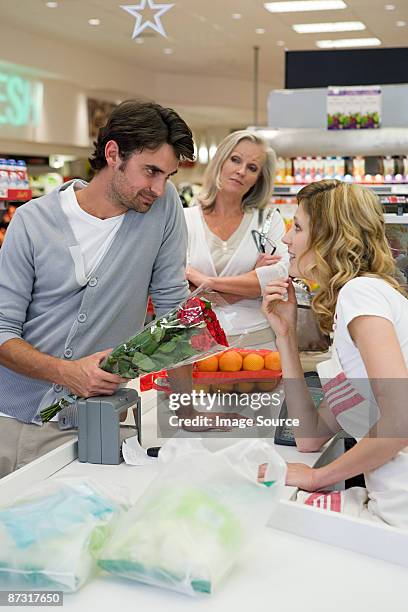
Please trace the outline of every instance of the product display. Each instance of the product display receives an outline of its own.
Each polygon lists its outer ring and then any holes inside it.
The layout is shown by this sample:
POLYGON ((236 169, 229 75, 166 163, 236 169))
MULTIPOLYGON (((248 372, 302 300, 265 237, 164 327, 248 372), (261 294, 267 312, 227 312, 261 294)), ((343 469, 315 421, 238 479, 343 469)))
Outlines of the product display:
POLYGON ((408 156, 394 156, 387 155, 369 157, 357 156, 353 157, 345 156, 322 157, 318 156, 312 157, 278 158, 276 181, 277 185, 305 184, 323 179, 339 179, 347 181, 377 185, 386 184, 402 184, 408 182, 408 156))
POLYGON ((32 193, 29 183, 29 180, 26 163, 22 160, 7 159, 1 158, 0 161, 0 247, 2 245, 8 225, 14 215, 17 205, 31 199, 32 193))

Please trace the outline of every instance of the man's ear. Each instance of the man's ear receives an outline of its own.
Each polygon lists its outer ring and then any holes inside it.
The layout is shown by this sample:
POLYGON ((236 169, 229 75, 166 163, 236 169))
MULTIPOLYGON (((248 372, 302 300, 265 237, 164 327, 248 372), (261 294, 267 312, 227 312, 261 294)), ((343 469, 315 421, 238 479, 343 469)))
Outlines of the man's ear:
POLYGON ((120 163, 119 148, 117 144, 114 140, 109 140, 105 146, 105 156, 107 163, 108 167, 116 168, 120 163))

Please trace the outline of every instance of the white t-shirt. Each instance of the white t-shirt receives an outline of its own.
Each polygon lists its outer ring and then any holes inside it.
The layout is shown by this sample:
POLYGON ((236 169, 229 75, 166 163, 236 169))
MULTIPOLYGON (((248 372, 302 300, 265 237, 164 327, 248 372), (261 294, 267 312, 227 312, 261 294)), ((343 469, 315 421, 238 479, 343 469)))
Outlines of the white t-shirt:
POLYGON ((82 254, 85 276, 88 278, 100 262, 110 246, 124 219, 124 214, 105 219, 100 219, 84 211, 79 205, 74 190, 75 182, 70 187, 60 192, 61 204, 63 211, 68 219, 82 254))
POLYGON ((369 315, 382 317, 392 322, 408 367, 408 300, 383 279, 370 277, 359 277, 351 280, 339 291, 336 309, 337 316, 335 334, 336 345, 340 361, 347 378, 352 379, 367 378, 367 373, 360 353, 351 338, 348 329, 349 323, 358 316, 369 315))
MULTIPOLYGON (((69 188, 60 191, 61 205, 63 210, 69 221, 75 237, 79 246, 83 261, 83 266, 85 277, 89 278, 106 253, 110 246, 124 219, 124 214, 106 219, 100 219, 89 214, 80 208, 74 190, 75 182, 69 188)), ((4 417, 15 418, 0 412, 0 417, 4 417)), ((59 416, 55 416, 51 421, 57 421, 59 416)))
MULTIPOLYGON (((334 336, 338 355, 343 371, 354 387, 358 389, 360 384, 364 385, 363 396, 371 402, 376 402, 371 390, 367 393, 368 385, 364 381, 368 376, 361 355, 351 339, 347 326, 354 318, 364 315, 371 315, 385 318, 393 324, 405 361, 408 368, 408 300, 381 278, 359 277, 348 282, 339 293, 336 310, 337 318, 334 336)), ((408 529, 408 446, 387 463, 365 474, 366 485, 369 497, 368 510, 389 524, 408 529)), ((401 436, 406 437, 406 432, 401 431, 401 436)), ((378 346, 379 354, 382 347, 378 346)))

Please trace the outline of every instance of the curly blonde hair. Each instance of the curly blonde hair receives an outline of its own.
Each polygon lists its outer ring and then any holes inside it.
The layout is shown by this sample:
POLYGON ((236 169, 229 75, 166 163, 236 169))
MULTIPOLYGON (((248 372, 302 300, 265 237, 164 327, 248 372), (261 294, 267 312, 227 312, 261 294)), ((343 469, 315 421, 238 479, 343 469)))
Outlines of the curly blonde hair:
POLYGON ((197 200, 203 209, 209 212, 214 208, 217 194, 220 189, 220 178, 221 170, 226 160, 241 141, 246 140, 258 145, 264 149, 266 157, 255 185, 244 195, 241 205, 243 210, 258 209, 264 209, 270 202, 274 186, 274 182, 277 160, 275 152, 271 149, 263 138, 256 134, 248 130, 240 130, 230 134, 219 144, 215 155, 208 165, 204 177, 202 190, 197 200))
POLYGON ((313 251, 316 263, 306 268, 306 275, 319 283, 320 289, 314 298, 312 306, 317 315, 320 328, 325 333, 331 333, 337 299, 340 289, 350 280, 356 277, 367 276, 382 278, 398 291, 405 296, 405 292, 396 279, 396 266, 385 235, 385 223, 382 209, 378 198, 373 191, 360 185, 344 183, 338 180, 323 180, 306 186, 298 192, 297 199, 310 219, 310 235, 308 252, 313 251))

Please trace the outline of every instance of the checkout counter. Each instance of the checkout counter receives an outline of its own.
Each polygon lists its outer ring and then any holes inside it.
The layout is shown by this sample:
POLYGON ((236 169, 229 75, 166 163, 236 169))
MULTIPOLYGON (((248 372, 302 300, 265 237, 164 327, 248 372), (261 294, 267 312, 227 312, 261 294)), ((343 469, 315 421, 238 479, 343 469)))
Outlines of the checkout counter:
MULTIPOLYGON (((296 489, 285 486, 284 498, 278 505, 267 526, 259 528, 259 538, 248 547, 245 558, 236 566, 214 595, 196 599, 174 592, 110 576, 102 573, 76 593, 64 593, 64 609, 85 612, 91 609, 131 611, 178 612, 196 610, 214 612, 255 612, 269 608, 280 612, 304 610, 308 612, 356 610, 407 612, 407 567, 340 548, 348 538, 357 539, 361 542, 372 540, 372 525, 339 516, 329 516, 329 526, 324 522, 330 514, 289 501, 296 489), (333 546, 311 538, 319 538, 319 526, 331 532, 333 546)), ((0 480, 0 503, 9 502, 28 487, 46 478, 61 477, 90 477, 101 483, 112 483, 128 488, 133 502, 142 494, 159 470, 156 461, 143 466, 89 464, 78 462, 77 442, 73 440, 0 480)), ((333 459, 333 453, 341 452, 341 441, 337 440, 318 453, 299 453, 295 447, 275 446, 277 451, 285 461, 306 463, 311 465, 333 459)), ((142 395, 143 411, 142 420, 144 448, 161 444, 157 438, 156 415, 156 392, 150 391, 142 395)), ((386 530, 383 542, 395 547, 395 541, 386 530)), ((408 559, 408 547, 403 543, 408 559)))

